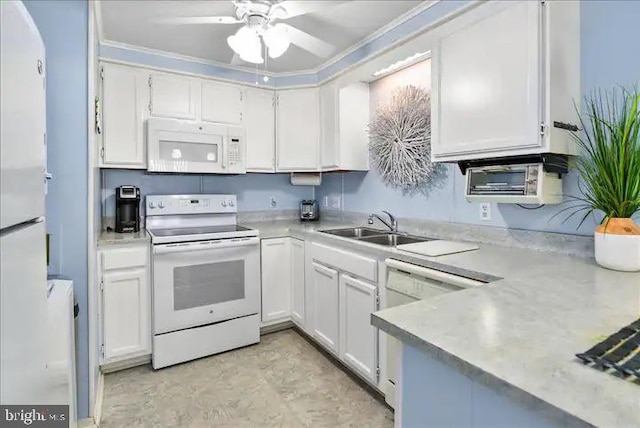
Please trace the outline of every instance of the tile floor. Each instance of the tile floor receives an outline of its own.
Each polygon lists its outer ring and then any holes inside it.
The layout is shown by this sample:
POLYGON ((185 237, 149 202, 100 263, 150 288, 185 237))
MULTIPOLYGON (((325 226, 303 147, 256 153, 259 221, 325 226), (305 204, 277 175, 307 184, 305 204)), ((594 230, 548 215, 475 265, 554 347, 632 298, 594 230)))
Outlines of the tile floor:
POLYGON ((291 329, 263 336, 260 344, 156 371, 148 365, 106 375, 101 428, 146 427, 393 427, 393 413, 295 331, 291 329))

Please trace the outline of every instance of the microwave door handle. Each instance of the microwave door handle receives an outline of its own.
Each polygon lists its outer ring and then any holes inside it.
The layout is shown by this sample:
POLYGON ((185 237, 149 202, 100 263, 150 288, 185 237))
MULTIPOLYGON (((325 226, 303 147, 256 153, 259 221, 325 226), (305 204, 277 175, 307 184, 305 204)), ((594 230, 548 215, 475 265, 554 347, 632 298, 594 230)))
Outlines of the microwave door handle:
POLYGON ((227 162, 227 142, 228 138, 225 134, 222 139, 221 157, 222 161, 222 168, 226 170, 227 162))

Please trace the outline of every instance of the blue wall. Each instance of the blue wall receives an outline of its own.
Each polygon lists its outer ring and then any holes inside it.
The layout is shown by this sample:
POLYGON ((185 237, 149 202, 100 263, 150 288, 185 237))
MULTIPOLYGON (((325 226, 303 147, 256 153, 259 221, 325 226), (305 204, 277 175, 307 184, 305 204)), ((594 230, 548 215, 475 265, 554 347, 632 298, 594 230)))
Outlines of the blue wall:
MULTIPOLYGON (((464 177, 454 165, 447 165, 447 177, 427 195, 405 196, 400 192, 384 187, 377 172, 335 174, 325 175, 321 188, 317 190, 316 195, 322 205, 324 195, 341 195, 344 185, 343 210, 366 212, 387 209, 400 216, 464 223, 483 224, 501 227, 590 235, 594 232, 595 220, 589 219, 578 229, 580 217, 576 216, 563 224, 564 216, 553 217, 560 210, 570 205, 549 205, 535 211, 527 210, 508 204, 492 204, 492 221, 484 222, 479 220, 479 204, 466 202, 464 198, 464 177)), ((640 83, 640 54, 636 45, 638 24, 637 20, 640 15, 640 1, 586 1, 581 3, 581 82, 583 95, 587 95, 595 88, 610 88, 619 84, 628 86, 640 83)), ((568 174, 564 184, 564 193, 568 195, 579 195, 576 174, 568 174)))
POLYGON ((134 185, 141 188, 141 198, 148 194, 226 193, 236 194, 238 198, 238 211, 246 211, 296 209, 302 199, 312 198, 313 188, 309 186, 291 186, 289 174, 250 174, 234 176, 169 175, 151 174, 146 174, 141 171, 129 170, 104 170, 103 175, 104 216, 115 216, 115 197, 114 189, 121 185, 134 185), (269 201, 272 195, 276 200, 277 206, 272 208, 269 201))
POLYGON ((25 5, 36 23, 45 44, 46 54, 48 169, 53 175, 46 201, 46 213, 47 229, 51 236, 51 264, 48 273, 61 275, 73 280, 76 297, 80 307, 77 336, 79 343, 77 359, 78 385, 78 410, 80 419, 88 416, 88 329, 87 306, 87 242, 88 216, 87 118, 88 96, 87 88, 88 6, 84 1, 24 1, 25 5))

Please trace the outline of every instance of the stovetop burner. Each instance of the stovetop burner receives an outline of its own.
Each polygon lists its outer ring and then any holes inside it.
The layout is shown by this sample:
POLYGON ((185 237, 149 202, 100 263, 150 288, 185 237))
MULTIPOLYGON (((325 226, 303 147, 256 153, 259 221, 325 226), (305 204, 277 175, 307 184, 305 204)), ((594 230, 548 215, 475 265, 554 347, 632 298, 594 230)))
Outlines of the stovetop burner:
POLYGON ((598 344, 597 344, 585 352, 575 355, 585 363, 603 371, 609 371, 623 377, 627 377, 634 376, 640 380, 640 318, 598 344))

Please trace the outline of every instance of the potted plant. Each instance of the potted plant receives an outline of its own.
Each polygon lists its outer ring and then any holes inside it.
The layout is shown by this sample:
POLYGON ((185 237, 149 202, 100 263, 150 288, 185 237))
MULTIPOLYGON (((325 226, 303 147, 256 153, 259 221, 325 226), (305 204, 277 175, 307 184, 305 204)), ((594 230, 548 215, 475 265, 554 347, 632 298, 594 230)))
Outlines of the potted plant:
POLYGON ((595 231, 595 258, 597 263, 606 268, 624 271, 640 271, 640 227, 634 223, 632 216, 640 210, 640 93, 637 87, 632 90, 616 89, 606 93, 598 92, 585 99, 586 111, 580 117, 582 132, 573 133, 576 142, 581 150, 581 154, 576 158, 576 168, 580 177, 579 184, 581 195, 569 197, 576 203, 569 210, 574 210, 566 219, 576 214, 585 212, 578 228, 589 215, 598 210, 604 213, 604 218, 595 231))

